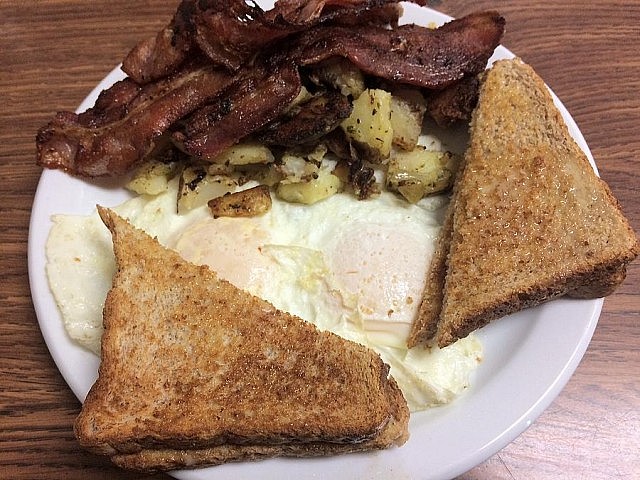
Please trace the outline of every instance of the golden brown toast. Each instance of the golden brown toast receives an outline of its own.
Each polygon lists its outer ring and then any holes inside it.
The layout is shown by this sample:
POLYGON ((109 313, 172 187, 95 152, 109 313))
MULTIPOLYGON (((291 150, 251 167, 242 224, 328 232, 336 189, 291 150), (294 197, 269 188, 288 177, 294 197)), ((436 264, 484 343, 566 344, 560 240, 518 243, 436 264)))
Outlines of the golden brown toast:
POLYGON ((408 411, 405 399, 379 356, 368 348, 316 329, 313 325, 284 312, 218 278, 208 267, 192 265, 111 211, 99 207, 99 214, 112 233, 117 270, 104 307, 104 330, 98 379, 90 390, 75 424, 76 437, 86 449, 109 456, 121 466, 148 471, 210 465, 243 459, 279 455, 304 456, 384 448, 404 443, 408 436, 408 411))
POLYGON ((435 338, 440 347, 448 345, 497 318, 566 294, 582 298, 594 298, 610 294, 624 279, 627 264, 637 256, 640 250, 637 238, 608 187, 594 172, 585 154, 572 138, 545 85, 532 68, 518 59, 498 61, 484 75, 470 129, 470 142, 453 193, 448 227, 444 228, 428 277, 423 304, 409 340, 410 346, 435 338), (442 289, 441 305, 436 298, 431 292, 442 289))
MULTIPOLYGON (((309 457, 342 454, 368 450, 388 448, 393 445, 399 445, 405 442, 407 438, 407 424, 409 417, 409 412, 402 407, 405 401, 399 389, 394 386, 390 388, 390 396, 397 400, 390 402, 397 407, 390 422, 376 437, 361 443, 299 442, 288 442, 272 445, 249 444, 241 445, 229 444, 200 449, 147 449, 131 454, 116 454, 111 459, 115 464, 123 468, 147 472, 162 471, 177 469, 185 466, 218 465, 231 461, 242 461, 257 460, 276 456, 299 457, 309 457)), ((391 377, 390 385, 395 383, 391 377)))

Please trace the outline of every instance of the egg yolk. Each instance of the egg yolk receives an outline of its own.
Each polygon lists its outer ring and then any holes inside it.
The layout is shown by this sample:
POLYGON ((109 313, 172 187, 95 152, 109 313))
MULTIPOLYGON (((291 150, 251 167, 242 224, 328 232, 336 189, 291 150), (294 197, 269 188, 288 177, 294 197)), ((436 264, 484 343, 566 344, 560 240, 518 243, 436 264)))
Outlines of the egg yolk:
POLYGON ((337 284, 355 301, 358 314, 369 337, 377 343, 389 345, 404 345, 412 323, 417 313, 431 253, 431 248, 419 239, 390 225, 383 225, 372 223, 360 223, 347 230, 343 231, 338 235, 327 253, 329 270, 335 275, 337 284))
POLYGON ((186 229, 177 241, 174 247, 185 259, 197 264, 210 266, 217 273, 219 277, 228 281, 239 288, 250 291, 256 295, 260 295, 260 288, 269 284, 269 276, 274 267, 273 262, 270 257, 264 254, 262 247, 269 237, 260 226, 250 221, 233 221, 237 219, 221 217, 217 219, 212 218, 197 222, 186 229))

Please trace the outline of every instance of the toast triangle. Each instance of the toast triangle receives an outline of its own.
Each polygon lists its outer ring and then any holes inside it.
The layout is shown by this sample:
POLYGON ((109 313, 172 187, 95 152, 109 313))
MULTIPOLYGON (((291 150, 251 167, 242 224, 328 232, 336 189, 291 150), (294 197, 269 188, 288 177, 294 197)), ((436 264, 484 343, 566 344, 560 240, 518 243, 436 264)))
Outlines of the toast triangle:
POLYGON ((101 361, 98 378, 89 392, 74 427, 81 445, 94 452, 107 455, 119 466, 147 472, 224 463, 280 455, 308 456, 386 448, 404 443, 408 436, 408 410, 404 397, 379 356, 370 349, 327 332, 321 332, 311 324, 286 313, 220 279, 208 267, 192 265, 111 211, 100 207, 98 212, 112 234, 117 271, 105 303, 101 361))
POLYGON ((534 70, 519 59, 497 61, 483 76, 477 107, 474 111, 470 129, 470 142, 454 187, 449 214, 450 225, 443 230, 427 281, 422 308, 410 336, 409 346, 434 339, 443 348, 495 319, 566 294, 581 298, 594 298, 610 294, 624 279, 627 266, 640 252, 638 240, 607 185, 595 173, 587 157, 573 139, 546 86, 534 70), (435 297, 428 293, 442 289, 440 304, 436 295, 434 305, 424 305, 435 297))

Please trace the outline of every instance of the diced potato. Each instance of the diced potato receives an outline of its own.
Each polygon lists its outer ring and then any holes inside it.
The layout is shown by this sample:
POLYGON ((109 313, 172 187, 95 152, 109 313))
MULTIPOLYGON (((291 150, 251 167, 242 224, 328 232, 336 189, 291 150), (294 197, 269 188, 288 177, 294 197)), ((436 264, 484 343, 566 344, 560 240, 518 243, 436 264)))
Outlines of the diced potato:
POLYGON ((381 163, 390 156, 393 134, 391 119, 391 93, 378 89, 367 89, 353 103, 353 110, 350 116, 342 122, 341 126, 348 137, 365 148, 370 156, 369 161, 376 163, 381 163))
POLYGON ((419 145, 413 150, 408 152, 399 151, 390 159, 387 174, 387 189, 399 192, 409 203, 416 203, 425 196, 444 191, 452 186, 460 160, 458 156, 448 152, 430 151, 419 145))
POLYGON ((272 203, 269 188, 265 185, 260 185, 255 187, 232 193, 228 193, 220 197, 213 198, 207 202, 214 218, 223 216, 230 217, 249 217, 261 215, 270 210, 272 203))
POLYGON ((284 175, 278 170, 278 166, 276 164, 262 165, 255 164, 257 165, 248 165, 240 167, 236 167, 236 171, 240 176, 242 178, 247 181, 252 180, 258 183, 272 187, 276 185, 280 181, 284 179, 284 175))
POLYGON ((340 191, 342 187, 342 183, 338 177, 332 173, 326 170, 320 170, 317 177, 305 182, 288 182, 284 181, 279 184, 276 191, 278 197, 285 201, 295 203, 312 204, 324 199, 340 191))
POLYGON ((309 92, 305 86, 302 86, 298 94, 287 108, 286 111, 289 111, 297 106, 306 102, 313 98, 313 95, 309 92))
POLYGON ((411 150, 417 146, 419 136, 422 130, 424 116, 426 109, 426 104, 423 96, 418 90, 412 89, 404 89, 393 93, 391 100, 391 124, 393 132, 393 144, 405 150, 411 150))
POLYGON ((256 143, 239 143, 228 148, 221 153, 212 160, 213 163, 229 165, 267 164, 274 161, 274 156, 267 146, 256 143))
POLYGON ((236 168, 229 165, 223 164, 207 164, 206 167, 206 171, 209 175, 213 175, 232 176, 236 170, 236 168))
POLYGON ((192 166, 184 169, 180 178, 177 203, 179 215, 185 213, 193 209, 206 204, 210 199, 224 195, 226 193, 234 191, 238 185, 238 181, 234 178, 223 175, 210 175, 204 167, 192 166))
POLYGON ((354 98, 358 98, 365 89, 365 81, 362 73, 352 62, 340 57, 334 57, 319 64, 314 70, 313 74, 319 82, 327 83, 340 90, 341 94, 347 96, 351 95, 354 98))
POLYGON ((282 177, 291 183, 305 181, 312 178, 318 174, 319 166, 322 160, 312 160, 309 156, 305 157, 293 152, 285 152, 282 156, 279 163, 273 167, 282 175, 282 177))
POLYGON ((156 195, 167 190, 169 180, 176 176, 182 166, 180 162, 165 163, 157 160, 150 160, 139 167, 134 174, 130 181, 126 184, 126 188, 140 195, 156 195))
POLYGON ((326 155, 328 151, 327 147, 324 143, 320 143, 314 147, 314 149, 304 155, 309 161, 313 162, 318 163, 322 162, 326 155))
MULTIPOLYGON (((300 181, 303 177, 309 173, 306 160, 303 158, 295 155, 284 153, 281 160, 275 168, 280 172, 283 178, 287 178, 292 181, 300 181)), ((314 164, 311 165, 317 170, 314 164)))

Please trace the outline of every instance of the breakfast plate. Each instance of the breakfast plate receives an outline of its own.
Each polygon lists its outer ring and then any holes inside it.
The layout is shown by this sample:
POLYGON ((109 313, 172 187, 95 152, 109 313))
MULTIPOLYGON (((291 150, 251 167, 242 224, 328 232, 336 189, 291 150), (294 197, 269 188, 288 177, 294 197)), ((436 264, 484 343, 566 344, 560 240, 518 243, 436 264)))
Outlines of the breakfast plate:
MULTIPOLYGON (((484 359, 472 378, 471 387, 457 399, 448 405, 413 414, 409 426, 411 437, 403 447, 378 452, 309 459, 276 458, 257 462, 229 464, 207 469, 172 472, 174 477, 185 480, 313 478, 376 479, 443 479, 455 477, 490 457, 523 432, 557 396, 575 370, 588 345, 598 320, 603 301, 562 298, 499 320, 477 332, 484 348, 484 359)), ((53 214, 91 214, 97 203, 107 206, 118 205, 131 196, 117 181, 82 181, 58 171, 47 170, 42 174, 34 200, 30 226, 28 253, 29 273, 33 302, 44 339, 58 368, 75 395, 82 401, 96 378, 99 360, 94 354, 72 342, 65 330, 56 304, 47 282, 45 246, 53 214)), ((405 4, 404 23, 441 24, 451 18, 433 10, 405 4)), ((125 76, 119 67, 108 74, 77 109, 83 111, 92 106, 99 92, 125 76)), ((560 101, 553 97, 573 136, 595 166, 587 145, 575 123, 560 101)), ((500 45, 491 60, 514 57, 511 52, 500 45)))

